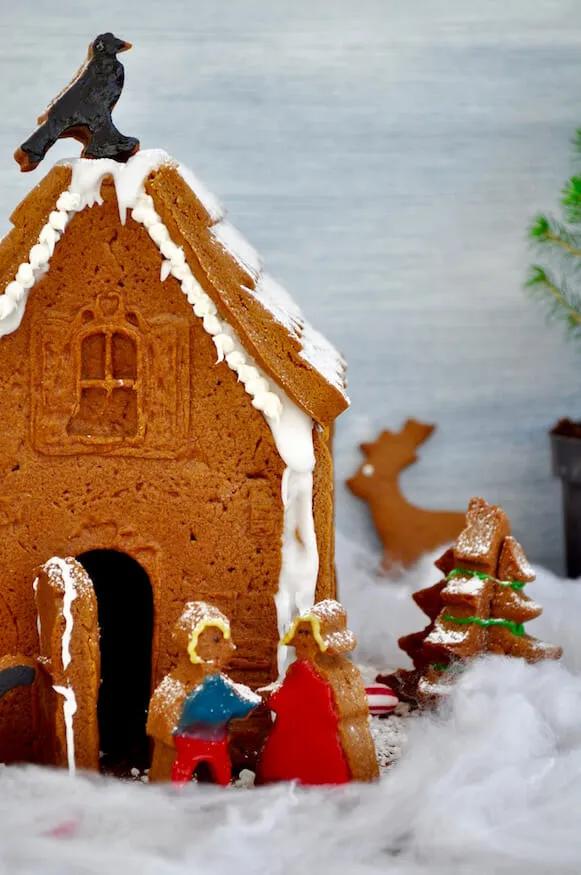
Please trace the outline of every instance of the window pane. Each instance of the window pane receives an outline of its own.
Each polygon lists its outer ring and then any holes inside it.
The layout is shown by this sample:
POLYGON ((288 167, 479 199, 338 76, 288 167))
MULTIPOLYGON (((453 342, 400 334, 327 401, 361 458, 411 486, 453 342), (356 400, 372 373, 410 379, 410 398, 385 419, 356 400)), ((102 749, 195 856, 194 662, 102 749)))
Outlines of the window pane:
POLYGON ((106 338, 103 333, 97 333, 86 336, 83 340, 81 347, 81 379, 105 379, 105 350, 106 338))
POLYGON ((95 388, 82 388, 79 409, 69 423, 68 430, 69 434, 82 435, 86 437, 107 435, 111 434, 107 414, 107 405, 108 401, 106 390, 95 388))
POLYGON ((85 437, 131 437, 137 434, 138 424, 137 391, 131 388, 123 388, 115 389, 108 395, 105 389, 86 387, 81 390, 81 395, 79 409, 69 423, 67 432, 72 435, 81 435, 85 437))
POLYGON ((137 354, 136 345, 133 339, 129 336, 123 333, 115 333, 112 337, 111 344, 112 366, 112 375, 114 379, 131 379, 135 380, 137 377, 137 354))
POLYGON ((109 402, 108 416, 111 433, 115 435, 129 437, 133 436, 137 433, 138 427, 137 392, 131 388, 121 388, 112 390, 109 402))

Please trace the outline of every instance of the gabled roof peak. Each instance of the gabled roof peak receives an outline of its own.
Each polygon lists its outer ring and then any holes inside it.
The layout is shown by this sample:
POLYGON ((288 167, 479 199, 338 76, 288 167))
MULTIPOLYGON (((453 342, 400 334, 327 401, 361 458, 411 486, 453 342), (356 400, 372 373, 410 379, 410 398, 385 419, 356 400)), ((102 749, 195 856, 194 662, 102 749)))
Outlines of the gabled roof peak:
MULTIPOLYGON (((261 256, 227 219, 219 202, 192 173, 163 150, 142 150, 124 164, 108 159, 70 159, 59 162, 13 214, 14 230, 0 244, 0 286, 6 293, 0 297, 0 335, 11 333, 20 324, 29 290, 47 269, 54 248, 76 212, 103 202, 101 191, 104 180, 111 179, 115 188, 121 222, 126 223, 128 211, 136 210, 135 219, 149 196, 161 227, 167 228, 173 244, 183 250, 186 262, 197 281, 261 369, 269 376, 304 410, 321 423, 329 423, 349 405, 345 390, 345 365, 341 356, 328 341, 306 322, 300 309, 285 289, 264 272, 261 256), (14 257, 16 238, 22 238, 19 263, 15 270, 14 257), (43 224, 31 222, 31 211, 44 220, 43 224), (23 234, 22 224, 32 226, 23 234)), ((168 266, 162 276, 179 275, 167 261, 168 266)))

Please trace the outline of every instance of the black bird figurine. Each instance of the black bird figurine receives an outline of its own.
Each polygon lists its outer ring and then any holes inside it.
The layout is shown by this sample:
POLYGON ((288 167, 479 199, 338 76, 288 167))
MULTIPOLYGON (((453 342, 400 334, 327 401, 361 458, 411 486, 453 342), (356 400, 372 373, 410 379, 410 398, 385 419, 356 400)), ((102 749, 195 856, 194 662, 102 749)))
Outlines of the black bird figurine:
POLYGON ((121 134, 112 122, 111 114, 121 94, 124 83, 124 69, 116 54, 131 49, 131 44, 117 38, 110 32, 97 37, 89 46, 88 57, 71 82, 51 103, 46 111, 36 120, 40 126, 15 152, 14 156, 23 173, 35 169, 58 138, 75 138, 84 145, 82 156, 86 158, 110 158, 124 163, 139 150, 139 141, 135 138, 121 134))

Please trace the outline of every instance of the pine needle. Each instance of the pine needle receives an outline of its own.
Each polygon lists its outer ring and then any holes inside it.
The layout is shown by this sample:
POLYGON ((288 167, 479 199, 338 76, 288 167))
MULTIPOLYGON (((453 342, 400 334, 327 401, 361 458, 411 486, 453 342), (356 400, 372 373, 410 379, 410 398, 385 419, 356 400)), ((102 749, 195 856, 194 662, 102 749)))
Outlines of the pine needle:
POLYGON ((560 285, 546 270, 543 266, 537 264, 532 266, 525 286, 543 301, 550 316, 564 321, 569 331, 581 337, 581 308, 579 304, 579 300, 572 296, 566 285, 560 285))
MULTIPOLYGON (((561 195, 562 219, 546 214, 537 214, 528 228, 528 238, 543 255, 545 263, 533 264, 525 284, 526 289, 542 301, 549 316, 564 323, 570 335, 581 340, 581 176, 574 175, 565 184, 561 195)), ((573 142, 576 152, 581 155, 581 127, 576 132, 573 142)))

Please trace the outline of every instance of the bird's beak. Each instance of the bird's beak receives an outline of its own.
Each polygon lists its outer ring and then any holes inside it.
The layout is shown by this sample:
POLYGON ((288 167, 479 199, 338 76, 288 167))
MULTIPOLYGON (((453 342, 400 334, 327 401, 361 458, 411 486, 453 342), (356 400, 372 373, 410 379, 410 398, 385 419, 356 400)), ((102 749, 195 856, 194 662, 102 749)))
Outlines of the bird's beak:
POLYGON ((119 45, 118 52, 124 52, 130 50, 132 47, 132 43, 125 41, 120 40, 119 45))

